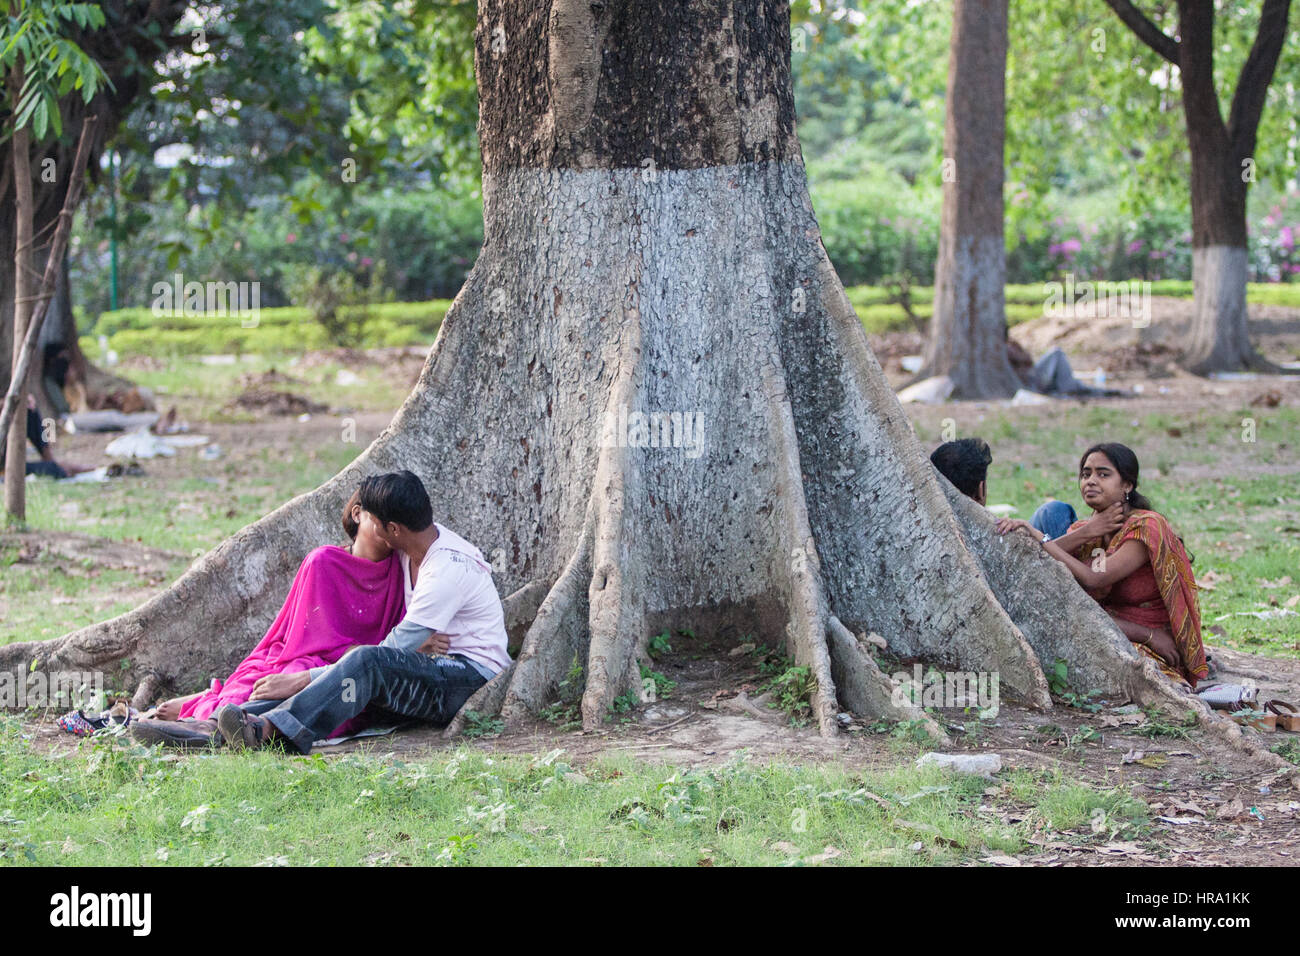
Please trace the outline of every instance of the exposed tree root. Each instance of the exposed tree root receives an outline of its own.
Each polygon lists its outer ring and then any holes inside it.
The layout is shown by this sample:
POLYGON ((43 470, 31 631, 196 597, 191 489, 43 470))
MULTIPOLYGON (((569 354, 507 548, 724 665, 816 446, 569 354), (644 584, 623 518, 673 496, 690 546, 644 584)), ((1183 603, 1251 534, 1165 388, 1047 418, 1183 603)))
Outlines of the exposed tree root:
POLYGON ((835 684, 840 701, 846 708, 860 715, 875 715, 899 721, 920 721, 937 745, 948 746, 952 742, 937 722, 920 707, 896 695, 898 685, 880 670, 872 656, 853 633, 832 614, 828 619, 828 638, 835 684))
MULTIPOLYGON (((507 729, 515 728, 520 720, 537 712, 550 701, 569 672, 574 660, 586 661, 588 646, 586 586, 590 579, 593 513, 589 511, 588 523, 569 562, 541 604, 508 676, 499 675, 492 683, 502 681, 498 711, 505 720, 507 729)), ((479 701, 471 700, 474 709, 484 713, 494 713, 489 704, 498 700, 498 692, 494 691, 479 701)))
POLYGON ((796 663, 809 668, 816 682, 812 707, 823 737, 836 733, 837 704, 830 654, 826 643, 827 615, 825 598, 819 572, 819 558, 809 522, 804 494, 797 438, 783 374, 774 354, 762 370, 776 452, 777 496, 781 505, 778 517, 785 523, 780 531, 784 540, 797 543, 789 558, 778 553, 778 567, 788 589, 786 604, 788 610, 787 639, 796 663))
POLYGON ((993 594, 977 561, 964 546, 958 524, 896 398, 869 347, 864 332, 825 253, 821 248, 815 284, 830 321, 831 352, 841 356, 847 367, 841 374, 850 382, 833 447, 821 450, 828 463, 840 459, 837 470, 815 476, 821 487, 821 506, 836 515, 856 514, 862 517, 848 532, 830 535, 831 554, 822 553, 835 613, 853 630, 873 630, 883 635, 894 653, 918 657, 963 671, 999 673, 1000 686, 1030 706, 1046 710, 1051 704, 1046 679, 1031 646, 993 594))

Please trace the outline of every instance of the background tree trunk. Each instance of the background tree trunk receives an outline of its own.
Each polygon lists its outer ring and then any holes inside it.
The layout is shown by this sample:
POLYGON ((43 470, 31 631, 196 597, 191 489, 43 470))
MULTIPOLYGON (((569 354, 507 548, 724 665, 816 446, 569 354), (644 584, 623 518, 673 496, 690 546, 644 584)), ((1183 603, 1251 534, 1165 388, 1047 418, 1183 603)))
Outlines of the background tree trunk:
MULTIPOLYGON (((33 228, 33 203, 30 162, 30 131, 28 127, 14 129, 11 137, 15 202, 15 240, 13 266, 14 278, 10 351, 11 381, 17 372, 20 350, 31 314, 37 281, 32 262, 33 228)), ((4 496, 6 516, 21 522, 25 520, 25 468, 27 443, 25 401, 10 423, 6 441, 4 496)), ((11 76, 12 100, 16 109, 23 73, 20 65, 11 76)))
POLYGON ((0 647, 0 667, 90 670, 125 658, 138 705, 166 690, 193 690, 229 669, 262 637, 306 552, 338 538, 338 511, 363 475, 410 467, 428 487, 437 517, 480 546, 495 563, 511 629, 522 639, 513 664, 466 705, 516 725, 556 697, 574 659, 584 668, 583 726, 599 726, 615 696, 640 690, 639 659, 651 634, 669 625, 780 646, 817 681, 812 706, 822 733, 835 733, 837 709, 925 721, 920 710, 892 699, 893 685, 855 634, 872 628, 896 653, 967 671, 998 672, 1003 693, 1037 707, 1051 706, 1039 655, 1062 656, 1079 690, 1100 690, 1175 710, 1208 709, 1174 692, 1062 569, 1031 542, 998 538, 986 511, 949 502, 878 364, 820 242, 795 133, 789 70, 789 11, 784 0, 739 4, 716 0, 624 0, 599 6, 571 0, 482 0, 476 34, 485 224, 483 251, 450 310, 414 391, 376 442, 335 478, 250 525, 198 561, 176 584, 136 610, 57 640, 0 647), (1060 594, 1048 616, 1042 593, 1060 594))
MULTIPOLYGON (((102 29, 73 35, 79 46, 98 61, 112 83, 86 105, 75 92, 60 101, 64 137, 46 141, 32 154, 33 227, 38 246, 34 251, 37 269, 43 267, 43 245, 48 242, 66 193, 68 176, 76 149, 76 131, 80 130, 85 116, 95 114, 101 119, 87 165, 87 192, 98 177, 99 158, 143 88, 147 91, 150 72, 146 64, 176 45, 168 38, 189 5, 183 0, 158 0, 144 4, 135 0, 101 0, 108 24, 102 29), (55 179, 50 183, 41 175, 45 160, 54 160, 55 179)), ((108 391, 131 384, 92 365, 81 352, 72 318, 72 285, 65 285, 66 267, 60 285, 60 312, 50 313, 47 322, 57 319, 62 342, 82 365, 89 391, 108 391)), ((13 214, 15 194, 11 175, 0 172, 0 255, 12 263, 15 224, 13 214)), ((6 346, 11 339, 14 286, 4 271, 0 271, 0 342, 5 360, 12 353, 6 346)), ((41 374, 38 362, 29 381, 46 415, 52 411, 39 385, 41 374)), ((0 141, 0 170, 13 167, 12 140, 0 141)), ((0 361, 0 390, 7 390, 10 372, 9 361, 0 361)), ((42 332, 42 345, 50 341, 42 332)))
POLYGON ((1247 369, 1275 372, 1280 369, 1257 353, 1249 339, 1246 291, 1248 272, 1246 198, 1253 171, 1257 132, 1278 59, 1286 39, 1291 0, 1263 0, 1254 42, 1239 74, 1227 123, 1223 120, 1214 73, 1214 4, 1199 0, 1178 0, 1179 39, 1168 36, 1129 0, 1105 0, 1121 20, 1150 48, 1178 68, 1191 160, 1191 191, 1193 246, 1194 317, 1182 363, 1196 374, 1247 369))
MULTIPOLYGON (((1182 361, 1189 370, 1199 374, 1246 369, 1276 370, 1254 350, 1249 338, 1247 300, 1247 172, 1243 161, 1253 161, 1240 147, 1222 118, 1213 77, 1213 10, 1210 5, 1180 1, 1180 66, 1182 73, 1184 107, 1191 161, 1194 310, 1189 345, 1182 361)), ((1248 135, 1253 152, 1254 129, 1248 135)))
POLYGON ((1008 359, 1006 345, 1004 203, 1005 82, 1008 0, 956 0, 954 7, 946 106, 943 203, 932 320, 925 352, 922 376, 947 375, 954 380, 954 398, 1006 397, 1022 386, 1008 359))

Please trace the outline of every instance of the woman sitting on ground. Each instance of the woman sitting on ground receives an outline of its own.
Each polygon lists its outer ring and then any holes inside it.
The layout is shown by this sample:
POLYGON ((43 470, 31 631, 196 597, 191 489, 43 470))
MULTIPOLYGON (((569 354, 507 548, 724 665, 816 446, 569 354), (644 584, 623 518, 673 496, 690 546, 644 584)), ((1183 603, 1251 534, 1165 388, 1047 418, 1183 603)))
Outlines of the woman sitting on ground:
POLYGON ((1047 552, 1067 566, 1080 585, 1114 618, 1117 625, 1140 652, 1154 659, 1165 674, 1192 687, 1209 675, 1202 639, 1195 581, 1187 551, 1165 517, 1153 510, 1148 500, 1137 491, 1139 464, 1134 452, 1120 443, 1101 443, 1089 448, 1080 461, 1079 480, 1082 497, 1094 515, 1071 525, 1066 535, 1051 541, 1023 520, 1003 519, 996 524, 999 534, 1018 529, 1039 541, 1047 552))
MULTIPOLYGON (((304 689, 313 672, 336 662, 355 645, 378 644, 405 615, 403 572, 397 555, 361 521, 361 507, 356 493, 345 506, 342 521, 344 530, 353 541, 351 547, 323 546, 312 551, 301 564, 286 602, 263 639, 224 682, 214 680, 209 691, 161 702, 153 712, 132 723, 134 736, 145 742, 185 746, 202 746, 221 741, 211 716, 223 705, 235 704, 258 713, 304 689)), ((435 652, 447 650, 434 644, 435 652)))

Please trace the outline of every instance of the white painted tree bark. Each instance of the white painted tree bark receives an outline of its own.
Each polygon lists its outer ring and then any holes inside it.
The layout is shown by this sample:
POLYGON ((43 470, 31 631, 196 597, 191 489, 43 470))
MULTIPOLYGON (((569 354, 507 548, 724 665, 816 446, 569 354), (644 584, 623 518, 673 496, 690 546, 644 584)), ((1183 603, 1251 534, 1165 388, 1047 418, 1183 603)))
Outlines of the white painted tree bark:
POLYGON ((947 375, 954 381, 953 397, 970 399, 1012 396, 1021 384, 1009 361, 1006 347, 1004 205, 1005 82, 1008 0, 955 0, 947 88, 943 176, 943 202, 933 310, 921 376, 947 375))
POLYGON ((855 635, 873 629, 898 653, 966 671, 998 672, 1003 693, 1039 708, 1051 706, 1041 659, 1065 658, 1077 687, 1187 707, 1062 570, 1029 545, 993 536, 989 516, 961 498, 950 503, 873 355, 821 243, 795 134, 789 78, 789 11, 784 1, 627 0, 598 8, 559 0, 540 10, 524 0, 483 0, 477 37, 486 232, 482 253, 449 312, 416 387, 383 434, 341 474, 236 534, 200 560, 175 585, 134 611, 51 642, 0 647, 0 668, 86 669, 125 659, 141 705, 161 691, 191 691, 232 666, 264 634, 304 553, 338 537, 336 515, 363 475, 400 468, 415 470, 429 489, 437 517, 478 545, 496 564, 510 629, 521 644, 514 663, 466 706, 519 724, 555 698, 575 656, 584 668, 583 726, 598 727, 615 696, 640 688, 638 664, 650 636, 667 625, 781 645, 817 678, 814 710, 823 733, 834 734, 838 709, 926 720, 915 708, 892 701, 893 686, 855 635))

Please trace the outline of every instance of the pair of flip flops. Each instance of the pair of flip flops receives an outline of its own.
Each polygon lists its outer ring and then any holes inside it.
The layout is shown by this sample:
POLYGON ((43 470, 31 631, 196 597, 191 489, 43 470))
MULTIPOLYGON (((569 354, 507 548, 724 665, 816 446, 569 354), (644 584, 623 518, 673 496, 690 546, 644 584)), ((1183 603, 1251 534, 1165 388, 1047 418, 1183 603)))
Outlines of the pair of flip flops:
POLYGON ((1300 710, 1294 704, 1278 699, 1266 701, 1262 710, 1254 709, 1245 709, 1233 712, 1229 715, 1234 721, 1263 732, 1273 732, 1277 730, 1292 732, 1300 732, 1300 710))

